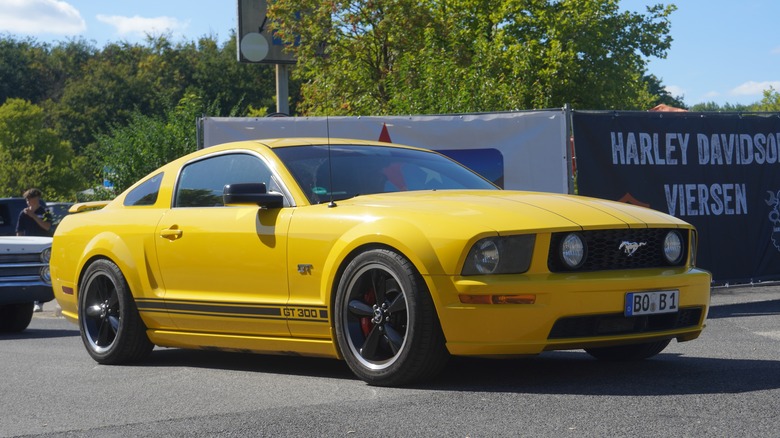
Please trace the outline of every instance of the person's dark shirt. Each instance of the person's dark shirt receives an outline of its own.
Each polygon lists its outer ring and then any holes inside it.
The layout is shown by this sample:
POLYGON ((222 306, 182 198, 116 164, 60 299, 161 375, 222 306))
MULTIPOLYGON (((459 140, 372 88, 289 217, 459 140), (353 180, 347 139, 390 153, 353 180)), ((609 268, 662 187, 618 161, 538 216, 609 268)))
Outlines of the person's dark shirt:
MULTIPOLYGON (((16 233, 28 236, 48 236, 49 232, 39 226, 37 222, 22 211, 20 212, 16 228, 16 233)), ((41 205, 34 213, 45 222, 51 223, 51 214, 41 205)))

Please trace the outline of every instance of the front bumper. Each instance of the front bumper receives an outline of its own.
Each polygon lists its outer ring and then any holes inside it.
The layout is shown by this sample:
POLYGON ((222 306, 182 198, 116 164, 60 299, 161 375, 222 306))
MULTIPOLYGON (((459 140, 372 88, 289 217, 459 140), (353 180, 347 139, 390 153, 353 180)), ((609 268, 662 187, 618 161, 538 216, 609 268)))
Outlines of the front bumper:
POLYGON ((674 268, 565 274, 550 274, 459 277, 427 276, 450 353, 454 355, 479 356, 504 356, 536 354, 548 350, 575 349, 646 342, 674 338, 681 342, 695 339, 702 331, 709 307, 711 276, 706 270, 674 268), (651 317, 623 317, 626 293, 658 290, 679 290, 679 315, 651 317), (534 304, 462 304, 458 294, 475 295, 503 295, 526 294, 535 296, 534 304))
POLYGON ((35 301, 42 302, 47 302, 54 299, 52 285, 39 280, 21 280, 17 281, 0 281, 0 305, 9 304, 13 304, 30 303, 35 301))

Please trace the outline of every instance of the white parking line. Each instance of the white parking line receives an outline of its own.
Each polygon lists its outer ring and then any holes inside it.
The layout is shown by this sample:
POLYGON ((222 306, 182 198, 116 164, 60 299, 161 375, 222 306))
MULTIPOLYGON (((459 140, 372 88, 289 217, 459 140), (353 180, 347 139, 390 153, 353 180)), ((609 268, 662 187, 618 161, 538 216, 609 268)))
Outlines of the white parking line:
POLYGON ((780 340, 780 331, 770 331, 768 332, 754 332, 759 335, 777 340, 780 340))

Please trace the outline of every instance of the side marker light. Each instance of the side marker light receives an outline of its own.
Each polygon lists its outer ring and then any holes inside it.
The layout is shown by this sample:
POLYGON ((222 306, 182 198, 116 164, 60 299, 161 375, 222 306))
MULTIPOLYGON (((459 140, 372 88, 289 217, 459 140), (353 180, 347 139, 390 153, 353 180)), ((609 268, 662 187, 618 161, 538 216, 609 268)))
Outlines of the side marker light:
POLYGON ((534 304, 537 296, 533 294, 511 295, 477 295, 459 294, 460 302, 464 304, 534 304))

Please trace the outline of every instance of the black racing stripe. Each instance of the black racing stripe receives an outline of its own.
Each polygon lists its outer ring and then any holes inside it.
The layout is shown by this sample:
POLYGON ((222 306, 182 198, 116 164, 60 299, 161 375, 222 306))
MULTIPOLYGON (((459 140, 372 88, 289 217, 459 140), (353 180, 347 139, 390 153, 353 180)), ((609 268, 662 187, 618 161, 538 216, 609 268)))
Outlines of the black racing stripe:
POLYGON ((136 299, 136 306, 140 312, 151 313, 168 312, 172 314, 212 317, 217 316, 239 318, 249 318, 303 322, 328 323, 328 311, 326 306, 311 305, 297 306, 274 304, 222 302, 203 302, 188 300, 171 301, 155 298, 136 299), (298 307, 317 310, 317 318, 308 318, 283 315, 283 309, 297 309, 298 307))
POLYGON ((279 315, 266 315, 248 314, 230 313, 208 312, 186 311, 171 311, 170 314, 175 315, 189 315, 194 316, 217 317, 242 318, 251 319, 283 320, 287 319, 279 315))
POLYGON ((279 316, 278 317, 274 316, 250 315, 246 314, 229 314, 213 313, 197 312, 175 311, 170 313, 174 315, 185 315, 207 317, 214 317, 241 318, 247 319, 270 320, 285 321, 300 322, 323 323, 328 323, 328 320, 295 318, 279 316))
POLYGON ((167 302, 166 307, 169 311, 178 313, 182 312, 205 313, 235 314, 248 315, 281 316, 281 307, 263 307, 244 305, 220 305, 174 302, 167 302))
POLYGON ((163 311, 167 310, 166 306, 162 300, 148 300, 150 301, 142 300, 136 300, 136 306, 139 310, 152 311, 163 311))

